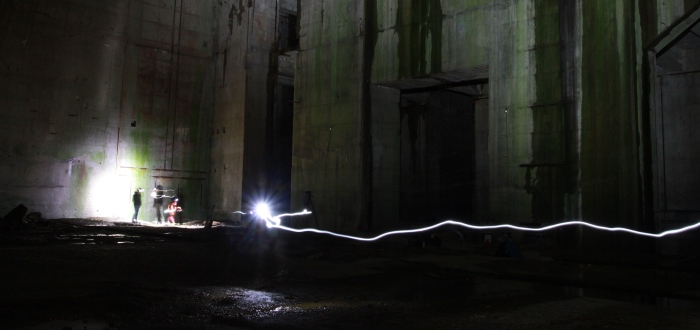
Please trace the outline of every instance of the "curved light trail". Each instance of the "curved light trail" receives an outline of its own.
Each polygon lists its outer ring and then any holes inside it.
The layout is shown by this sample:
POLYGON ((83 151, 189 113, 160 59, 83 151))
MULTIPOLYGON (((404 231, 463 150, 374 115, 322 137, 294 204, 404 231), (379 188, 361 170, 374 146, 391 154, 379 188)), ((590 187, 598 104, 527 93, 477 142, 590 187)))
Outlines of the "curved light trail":
MULTIPOLYGON (((159 195, 157 194, 156 190, 155 190, 150 193, 151 197, 157 199, 168 198, 172 198, 177 197, 174 195, 165 195, 167 194, 159 195)), ((159 190, 162 192, 175 191, 172 189, 166 189, 164 190, 159 190)))
MULTIPOLYGON (((307 215, 312 213, 306 210, 296 213, 286 213, 273 216, 266 204, 261 203, 256 206, 256 210, 249 213, 265 220, 267 228, 275 228, 297 233, 309 232, 328 235, 361 241, 375 241, 387 236, 401 234, 408 234, 428 231, 446 225, 453 225, 476 230, 509 229, 524 231, 537 232, 545 231, 560 227, 576 225, 588 227, 595 229, 616 232, 623 232, 636 235, 657 238, 676 234, 694 229, 700 227, 700 222, 688 226, 659 233, 653 233, 638 231, 622 227, 606 227, 582 221, 569 221, 550 225, 538 228, 516 226, 508 224, 490 225, 472 225, 461 222, 451 220, 447 220, 434 225, 421 228, 391 231, 372 237, 361 237, 342 234, 311 228, 297 229, 281 225, 281 217, 286 217, 307 215)), ((234 213, 247 214, 242 212, 238 211, 234 213)))

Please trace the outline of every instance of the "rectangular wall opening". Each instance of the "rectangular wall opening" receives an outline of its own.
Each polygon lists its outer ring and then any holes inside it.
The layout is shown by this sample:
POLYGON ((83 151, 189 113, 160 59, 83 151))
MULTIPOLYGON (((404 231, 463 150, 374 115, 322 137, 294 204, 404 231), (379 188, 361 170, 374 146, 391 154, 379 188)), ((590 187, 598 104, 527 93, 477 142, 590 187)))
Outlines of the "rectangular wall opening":
POLYGON ((400 222, 424 222, 433 223, 448 219, 459 220, 472 219, 474 208, 475 174, 476 170, 475 141, 475 103, 473 98, 467 95, 447 90, 402 94, 400 109, 401 116, 400 171, 400 222))

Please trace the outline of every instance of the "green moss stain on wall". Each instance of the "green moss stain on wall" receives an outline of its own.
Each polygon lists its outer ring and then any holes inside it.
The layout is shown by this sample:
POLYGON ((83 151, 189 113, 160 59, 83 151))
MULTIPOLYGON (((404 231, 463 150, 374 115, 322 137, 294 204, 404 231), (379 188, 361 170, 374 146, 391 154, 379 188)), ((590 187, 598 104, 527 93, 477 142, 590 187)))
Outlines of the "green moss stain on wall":
POLYGON ((460 9, 466 7, 471 7, 471 8, 491 5, 495 2, 492 0, 471 0, 467 1, 461 0, 442 0, 441 3, 443 8, 447 11, 447 10, 451 11, 460 9))
POLYGON ((532 115, 530 107, 535 100, 534 62, 533 46, 534 48, 533 11, 529 1, 511 1, 494 12, 493 31, 489 60, 490 72, 489 83, 490 87, 489 104, 489 174, 491 181, 489 188, 492 192, 490 198, 491 203, 489 217, 498 222, 523 221, 522 214, 529 214, 531 198, 524 190, 526 170, 520 165, 531 162, 531 149, 532 115))
POLYGON ((125 152, 127 155, 125 158, 130 165, 134 167, 149 167, 149 150, 150 136, 145 129, 134 129, 130 131, 131 144, 125 152))
POLYGON ((446 72, 489 64, 493 30, 501 21, 494 21, 494 15, 501 10, 503 4, 494 4, 494 0, 468 1, 459 0, 423 1, 377 0, 371 5, 377 9, 376 17, 377 35, 375 59, 372 75, 372 81, 380 82, 419 77, 431 73, 446 72))
POLYGON ((657 7, 656 0, 652 0, 648 1, 643 1, 639 2, 639 13, 641 25, 642 33, 642 44, 647 45, 651 43, 654 38, 658 35, 657 24, 658 17, 657 14, 657 7))
POLYGON ((557 1, 534 1, 535 11, 535 64, 536 100, 532 107, 533 124, 531 140, 532 146, 532 161, 526 168, 525 190, 531 197, 531 211, 532 221, 542 223, 551 223, 563 220, 564 204, 564 182, 563 178, 564 168, 564 157, 563 112, 567 110, 561 102, 561 73, 559 35, 559 14, 557 1))
POLYGON ((104 152, 94 152, 89 155, 90 160, 94 163, 99 164, 100 164, 104 163, 105 159, 105 155, 104 152))
MULTIPOLYGON (((492 18, 488 11, 471 9, 455 17, 455 25, 456 29, 451 33, 463 34, 465 43, 458 43, 451 48, 454 45, 448 45, 448 54, 450 61, 454 61, 453 66, 457 68, 482 65, 489 62, 489 46, 488 41, 492 24, 491 20, 492 18)), ((442 68, 449 72, 452 68, 442 68)))
POLYGON ((582 126, 581 143, 581 177, 582 211, 584 219, 595 219, 600 225, 633 225, 636 220, 637 172, 636 107, 634 103, 636 90, 636 64, 634 26, 634 11, 627 2, 597 0, 582 2, 583 29, 582 34, 582 64, 581 82, 582 86, 581 105, 582 126))
POLYGON ((186 79, 191 79, 193 88, 189 92, 191 96, 179 102, 186 102, 185 106, 178 114, 175 132, 177 141, 175 142, 176 150, 175 148, 174 168, 186 171, 194 171, 201 170, 207 167, 208 153, 210 146, 206 133, 209 129, 210 125, 206 122, 209 118, 208 114, 212 111, 208 100, 204 99, 204 89, 208 87, 205 81, 207 66, 204 61, 198 61, 194 63, 192 77, 186 79))
MULTIPOLYGON (((533 91, 535 90, 533 75, 535 71, 533 65, 531 48, 533 47, 532 13, 527 1, 518 1, 512 4, 515 16, 520 18, 509 23, 512 27, 512 48, 506 50, 512 58, 512 76, 505 76, 512 85, 512 94, 508 95, 510 101, 506 103, 508 108, 507 115, 509 134, 511 138, 511 145, 509 149, 511 160, 518 164, 526 162, 529 157, 531 147, 529 139, 525 138, 531 133, 531 114, 527 109, 534 101, 533 91)), ((510 42, 504 42, 503 46, 511 46, 510 42)))
POLYGON ((399 69, 398 78, 416 77, 431 73, 437 73, 442 71, 442 26, 443 14, 441 5, 439 0, 399 0, 398 5, 395 30, 399 37, 398 45, 399 69))

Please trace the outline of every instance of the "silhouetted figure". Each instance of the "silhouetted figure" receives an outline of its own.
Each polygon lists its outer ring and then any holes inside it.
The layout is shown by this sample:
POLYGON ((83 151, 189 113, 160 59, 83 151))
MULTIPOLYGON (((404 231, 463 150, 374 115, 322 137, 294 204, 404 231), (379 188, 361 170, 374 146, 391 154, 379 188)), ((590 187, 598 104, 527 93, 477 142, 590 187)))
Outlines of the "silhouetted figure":
POLYGON ((140 207, 141 207, 142 203, 141 193, 143 190, 142 188, 138 188, 134 193, 132 197, 132 201, 134 206, 134 213, 132 219, 132 223, 138 223, 138 220, 137 220, 140 207))
POLYGON ((157 185, 154 189, 154 195, 153 193, 154 198, 153 203, 155 210, 156 208, 157 222, 158 224, 162 223, 163 203, 163 196, 164 192, 163 187, 162 185, 157 185))

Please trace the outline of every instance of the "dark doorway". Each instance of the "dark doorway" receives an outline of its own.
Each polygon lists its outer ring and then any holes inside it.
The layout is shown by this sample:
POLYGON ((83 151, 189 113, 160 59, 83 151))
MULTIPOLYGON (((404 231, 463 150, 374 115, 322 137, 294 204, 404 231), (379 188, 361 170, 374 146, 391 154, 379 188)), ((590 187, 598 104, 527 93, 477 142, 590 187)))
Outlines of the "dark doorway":
POLYGON ((278 31, 279 48, 280 52, 290 51, 293 50, 297 50, 299 45, 299 39, 297 33, 297 17, 296 12, 284 11, 280 13, 279 32, 278 31))
POLYGON ((656 95, 653 123, 656 151, 654 162, 656 166, 656 182, 657 216, 663 221, 667 220, 676 221, 681 220, 692 221, 700 215, 700 206, 697 202, 700 198, 700 175, 696 169, 700 156, 697 146, 700 141, 700 136, 696 128, 700 122, 700 97, 697 92, 700 87, 700 11, 688 19, 689 28, 677 35, 668 35, 668 39, 673 38, 664 49, 656 54, 654 72, 656 95))
MULTIPOLYGON (((698 93, 700 86, 700 8, 696 8, 666 30, 656 42, 649 47, 649 79, 650 95, 649 104, 651 112, 649 123, 643 123, 644 129, 648 127, 649 151, 650 156, 646 161, 645 186, 646 210, 650 209, 649 205, 653 205, 653 218, 647 215, 647 226, 652 231, 660 231, 672 228, 678 228, 695 223, 700 215, 700 188, 700 175, 696 168, 700 158, 700 135, 697 130, 700 120, 700 97, 698 93)), ((694 254, 700 246, 697 239, 691 235, 678 235, 674 239, 664 240, 656 240, 657 251, 666 255, 694 254)))
POLYGON ((400 176, 400 218, 402 222, 425 222, 432 223, 448 219, 457 220, 471 219, 474 211, 475 161, 475 112, 474 99, 468 95, 447 90, 439 90, 430 92, 410 93, 402 93, 400 109, 401 115, 401 134, 400 151, 401 155, 400 176))
POLYGON ((276 105, 272 120, 271 153, 270 157, 269 174, 270 191, 268 191, 268 197, 273 205, 271 205, 276 212, 290 212, 291 204, 291 173, 293 126, 293 107, 294 93, 293 80, 280 76, 278 82, 276 105))

